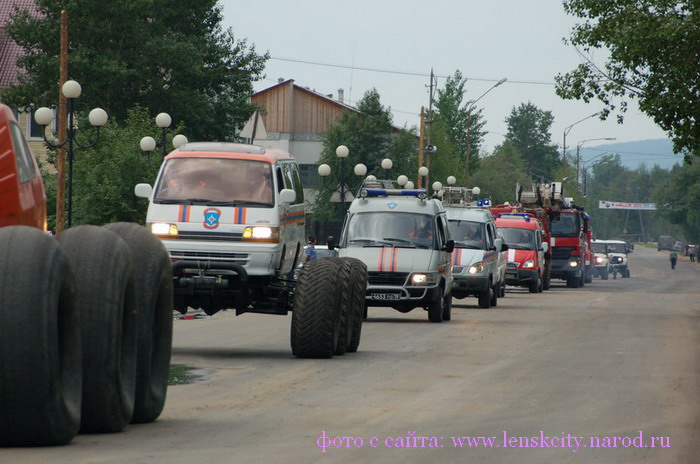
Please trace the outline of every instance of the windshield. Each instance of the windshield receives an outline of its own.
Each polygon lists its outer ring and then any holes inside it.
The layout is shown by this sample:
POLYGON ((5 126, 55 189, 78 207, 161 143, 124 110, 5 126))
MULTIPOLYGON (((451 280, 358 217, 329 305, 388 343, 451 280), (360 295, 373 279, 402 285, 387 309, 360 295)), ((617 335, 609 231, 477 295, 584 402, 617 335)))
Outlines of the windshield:
POLYGON ((455 247, 461 248, 486 249, 485 244, 485 224, 480 222, 461 220, 449 220, 448 225, 451 237, 454 239, 455 247))
POLYGON ((580 231, 580 223, 578 214, 566 213, 552 213, 550 219, 550 232, 552 236, 561 237, 574 237, 579 235, 580 231))
POLYGON ((369 212, 355 214, 350 217, 344 242, 346 246, 370 247, 383 246, 418 248, 433 248, 434 241, 433 224, 433 218, 428 215, 412 213, 392 212, 369 212))
POLYGON ((499 231, 510 248, 517 249, 536 250, 536 243, 535 230, 530 229, 510 228, 504 228, 498 227, 499 231))
POLYGON ((212 204, 226 206, 250 205, 266 207, 273 207, 273 189, 270 164, 262 161, 231 159, 199 158, 176 158, 167 161, 154 195, 154 203, 201 204, 212 204))
POLYGON ((607 247, 605 243, 598 243, 592 242, 591 245, 591 250, 595 253, 601 253, 606 254, 607 252, 607 247))
POLYGON ((627 253, 626 243, 608 243, 608 252, 617 253, 627 253))

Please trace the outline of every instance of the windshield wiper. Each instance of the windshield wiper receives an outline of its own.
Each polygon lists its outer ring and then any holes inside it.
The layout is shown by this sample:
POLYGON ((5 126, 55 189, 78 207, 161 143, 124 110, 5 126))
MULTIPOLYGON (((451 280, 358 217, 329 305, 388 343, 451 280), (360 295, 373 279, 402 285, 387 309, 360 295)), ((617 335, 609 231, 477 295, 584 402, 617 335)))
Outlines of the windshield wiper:
POLYGON ((424 245, 421 245, 410 240, 403 239, 399 238, 383 238, 382 240, 389 242, 393 242, 402 244, 411 247, 415 247, 419 246, 424 247, 424 245))
POLYGON ((188 198, 186 199, 156 199, 155 202, 162 204, 182 204, 186 205, 203 204, 209 204, 212 200, 207 199, 195 198, 188 198))
POLYGON ((232 202, 230 201, 225 203, 235 206, 264 206, 269 207, 273 206, 273 204, 269 202, 250 201, 248 200, 237 200, 232 202))
POLYGON ((356 239, 351 239, 347 242, 350 243, 363 243, 367 244, 362 246, 369 246, 384 245, 393 246, 391 243, 386 241, 377 239, 362 238, 358 238, 356 239))
POLYGON ((455 246, 459 248, 473 249, 477 249, 480 250, 484 248, 481 246, 476 245, 468 244, 464 242, 455 242, 455 246))

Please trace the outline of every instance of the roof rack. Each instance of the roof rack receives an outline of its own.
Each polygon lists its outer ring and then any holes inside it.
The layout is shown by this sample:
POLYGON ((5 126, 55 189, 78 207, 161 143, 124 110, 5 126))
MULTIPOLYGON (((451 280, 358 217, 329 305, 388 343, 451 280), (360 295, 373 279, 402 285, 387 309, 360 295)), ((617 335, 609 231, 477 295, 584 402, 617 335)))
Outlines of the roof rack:
POLYGON ((491 207, 491 200, 487 198, 485 199, 473 200, 473 189, 464 187, 459 187, 449 186, 447 187, 443 187, 442 191, 443 193, 442 198, 443 204, 447 207, 461 207, 467 208, 469 207, 476 208, 491 207))

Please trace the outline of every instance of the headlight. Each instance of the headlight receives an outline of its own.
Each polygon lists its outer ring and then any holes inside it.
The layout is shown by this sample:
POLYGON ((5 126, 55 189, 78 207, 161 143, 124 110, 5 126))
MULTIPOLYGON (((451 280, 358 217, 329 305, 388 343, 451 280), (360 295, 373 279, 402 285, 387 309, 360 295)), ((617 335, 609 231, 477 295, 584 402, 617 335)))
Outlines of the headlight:
POLYGON ((598 256, 596 256, 595 259, 595 263, 598 264, 602 264, 604 261, 602 257, 598 256))
POLYGON ((437 273, 412 273, 409 279, 409 284, 413 286, 424 286, 433 285, 437 283, 437 279, 438 277, 437 273))
POLYGON ((480 273, 484 271, 484 266, 482 262, 478 262, 473 264, 469 267, 468 272, 470 274, 475 274, 480 273))
POLYGON ((164 239, 178 239, 178 229, 175 224, 161 223, 152 223, 150 227, 152 233, 158 237, 164 239))
POLYGON ((568 265, 572 268, 578 267, 579 265, 578 261, 572 260, 570 261, 569 261, 568 265))
POLYGON ((530 259, 526 261, 520 266, 524 269, 531 269, 535 267, 535 261, 532 259, 530 259))
POLYGON ((243 241, 250 242, 279 242, 279 230, 277 227, 261 226, 255 226, 253 227, 245 227, 243 234, 243 241))

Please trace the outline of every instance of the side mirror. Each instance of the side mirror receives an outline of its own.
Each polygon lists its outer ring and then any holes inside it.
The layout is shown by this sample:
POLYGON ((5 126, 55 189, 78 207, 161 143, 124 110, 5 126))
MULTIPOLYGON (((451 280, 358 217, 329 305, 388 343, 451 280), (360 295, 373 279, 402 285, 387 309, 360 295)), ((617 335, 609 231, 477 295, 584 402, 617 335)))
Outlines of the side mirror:
POLYGON ((541 244, 541 250, 546 253, 548 251, 549 247, 548 243, 544 242, 542 243, 541 244))
POLYGON ((508 244, 504 242, 504 243, 502 244, 501 251, 505 251, 509 250, 509 248, 508 244))
POLYGON ((451 253, 454 251, 455 243, 453 239, 448 239, 444 248, 444 251, 448 252, 446 253, 451 253))
POLYGON ((279 203, 281 204, 285 203, 290 204, 295 201, 296 197, 296 193, 294 190, 290 189, 282 189, 280 193, 279 194, 279 203))
POLYGON ((327 246, 330 251, 334 250, 336 245, 333 236, 328 236, 327 239, 327 246))
POLYGON ((135 195, 140 198, 146 198, 146 199, 150 198, 153 192, 153 189, 151 185, 146 183, 140 183, 135 186, 134 191, 135 195))

